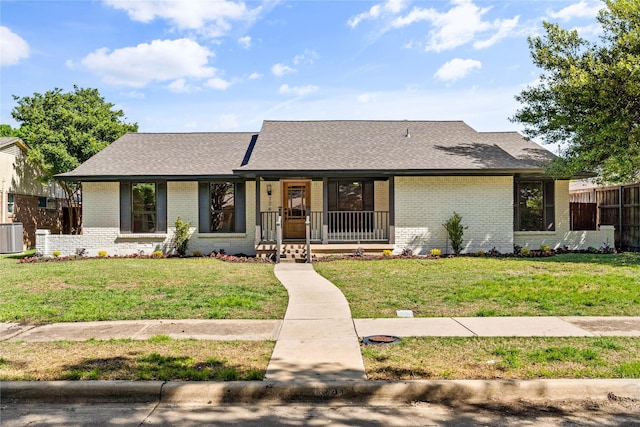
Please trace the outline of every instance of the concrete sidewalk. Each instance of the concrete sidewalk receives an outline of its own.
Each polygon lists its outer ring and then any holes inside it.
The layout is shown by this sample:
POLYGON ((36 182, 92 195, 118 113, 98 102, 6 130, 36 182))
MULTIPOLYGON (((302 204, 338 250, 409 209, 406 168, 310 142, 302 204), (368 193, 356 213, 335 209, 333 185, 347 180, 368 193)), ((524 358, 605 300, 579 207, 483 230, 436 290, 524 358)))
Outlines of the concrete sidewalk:
MULTIPOLYGON (((391 335, 401 337, 424 336, 442 337, 459 336, 513 337, 614 336, 640 336, 640 317, 497 317, 493 318, 398 318, 352 319, 358 338, 373 335, 391 335)), ((129 338, 143 340, 161 334, 177 339, 189 338, 207 340, 274 340, 287 338, 287 334, 301 332, 292 326, 302 324, 291 317, 285 335, 281 335, 282 320, 200 320, 196 319, 178 320, 112 321, 68 323, 58 323, 43 325, 29 325, 14 323, 0 323, 0 341, 42 342, 64 340, 72 341, 120 339, 129 338)), ((319 322, 306 322, 306 326, 321 325, 320 319, 306 319, 319 322)), ((298 305, 298 311, 304 307, 304 303, 298 305)), ((330 329, 332 336, 337 332, 330 329)))
POLYGON ((315 272, 311 264, 283 264, 275 265, 275 275, 286 288, 289 294, 289 301, 282 327, 264 379, 273 381, 362 380, 366 378, 358 337, 354 327, 348 302, 338 288, 315 272))

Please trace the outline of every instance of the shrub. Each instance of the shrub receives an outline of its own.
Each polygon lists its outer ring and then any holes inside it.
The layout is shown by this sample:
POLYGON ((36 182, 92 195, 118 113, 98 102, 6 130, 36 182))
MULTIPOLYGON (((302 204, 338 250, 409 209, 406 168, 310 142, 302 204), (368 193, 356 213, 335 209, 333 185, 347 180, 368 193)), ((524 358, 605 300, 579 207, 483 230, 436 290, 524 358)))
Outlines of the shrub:
POLYGON ((458 214, 455 211, 452 216, 442 225, 446 230, 450 241, 455 255, 459 255, 462 248, 464 229, 469 227, 463 227, 461 223, 462 217, 458 214))
POLYGON ((434 257, 439 257, 441 254, 441 250, 436 248, 430 250, 430 255, 434 257))
POLYGON ((531 254, 531 249, 524 247, 520 249, 520 254, 524 256, 530 256, 531 254))
POLYGON ((383 256, 386 257, 391 257, 392 255, 392 251, 390 250, 383 250, 383 256))
POLYGON ((548 245, 541 245, 540 247, 541 251, 546 252, 550 252, 550 246, 548 245))
POLYGON ((201 257, 202 255, 202 253, 201 252, 196 250, 197 251, 193 251, 193 256, 196 257, 201 257))
POLYGON ((175 222, 174 243, 176 252, 181 256, 185 256, 188 247, 189 237, 189 233, 191 224, 187 222, 182 221, 178 215, 175 222))
POLYGON ((157 250, 152 253, 152 258, 162 258, 164 255, 163 251, 157 250))
POLYGON ((99 252, 98 250, 98 257, 106 257, 107 253, 108 252, 104 250, 100 250, 99 252))
POLYGON ((414 254, 412 249, 408 248, 405 247, 402 252, 402 256, 405 257, 412 257, 414 254))
POLYGON ((364 248, 360 247, 357 247, 353 252, 353 256, 358 257, 362 257, 365 255, 365 251, 364 248))
POLYGON ((61 251, 57 250, 55 251, 53 251, 52 254, 55 258, 59 257, 61 255, 61 251))
POLYGON ((480 250, 475 253, 476 256, 481 257, 485 256, 487 254, 482 250, 480 250))

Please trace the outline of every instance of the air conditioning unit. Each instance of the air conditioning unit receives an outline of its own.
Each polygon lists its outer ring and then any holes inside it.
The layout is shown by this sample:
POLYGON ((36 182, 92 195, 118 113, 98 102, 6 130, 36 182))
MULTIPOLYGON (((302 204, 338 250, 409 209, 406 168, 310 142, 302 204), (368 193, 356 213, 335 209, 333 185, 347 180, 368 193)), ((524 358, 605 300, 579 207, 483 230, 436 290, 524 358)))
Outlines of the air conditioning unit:
POLYGON ((23 250, 23 223, 5 223, 0 225, 0 253, 21 253, 23 250))

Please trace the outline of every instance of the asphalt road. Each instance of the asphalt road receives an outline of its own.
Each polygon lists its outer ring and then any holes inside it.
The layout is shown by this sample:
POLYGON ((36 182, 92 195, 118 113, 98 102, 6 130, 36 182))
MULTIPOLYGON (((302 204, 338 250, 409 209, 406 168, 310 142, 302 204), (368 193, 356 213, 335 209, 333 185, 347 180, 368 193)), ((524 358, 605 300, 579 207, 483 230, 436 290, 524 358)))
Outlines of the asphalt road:
POLYGON ((586 400, 572 401, 551 401, 519 402, 507 404, 494 404, 490 403, 452 407, 444 405, 419 402, 408 405, 380 406, 365 406, 302 404, 278 405, 244 405, 132 404, 0 404, 0 423, 1 427, 34 426, 194 426, 198 425, 255 427, 286 426, 367 426, 375 427, 390 426, 622 426, 640 426, 640 402, 633 400, 612 400, 604 401, 586 400))

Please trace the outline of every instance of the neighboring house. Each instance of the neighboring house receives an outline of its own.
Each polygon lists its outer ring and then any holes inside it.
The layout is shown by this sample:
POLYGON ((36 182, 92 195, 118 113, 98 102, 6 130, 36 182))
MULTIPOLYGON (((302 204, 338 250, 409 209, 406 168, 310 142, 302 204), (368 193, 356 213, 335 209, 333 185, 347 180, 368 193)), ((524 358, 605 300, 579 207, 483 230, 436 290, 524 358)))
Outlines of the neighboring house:
MULTIPOLYGON (((366 251, 394 250, 398 254, 406 248, 424 254, 434 247, 451 253, 443 223, 456 211, 465 225, 463 252, 496 250, 511 254, 515 245, 538 249, 542 244, 573 249, 600 246, 614 235, 611 226, 597 231, 570 231, 568 180, 554 181, 544 173, 544 166, 554 155, 515 132, 479 133, 461 121, 443 122, 419 121, 265 121, 260 132, 250 133, 126 134, 72 172, 62 174, 59 178, 83 182, 83 236, 51 236, 44 232, 39 236, 38 251, 46 255, 55 250, 67 255, 84 250, 91 256, 102 250, 112 255, 172 249, 171 241, 177 216, 192 224, 189 251, 256 254, 274 250, 276 223, 281 208, 284 241, 293 244, 304 241, 306 214, 310 217, 312 252, 349 251, 362 246, 366 251)), ((299 246, 287 246, 295 253, 299 246)))
POLYGON ((570 200, 571 220, 574 230, 595 230, 604 225, 610 225, 615 227, 615 247, 627 251, 640 251, 640 183, 602 186, 589 179, 571 181, 570 186, 570 200))
POLYGON ((36 169, 28 161, 26 155, 28 148, 20 138, 14 137, 0 137, 0 223, 14 223, 19 222, 23 224, 24 240, 25 247, 35 247, 36 239, 36 229, 47 229, 54 233, 59 233, 63 230, 62 215, 64 192, 54 184, 44 185, 40 184, 36 178, 38 174, 36 169))

